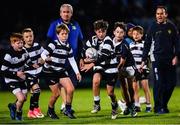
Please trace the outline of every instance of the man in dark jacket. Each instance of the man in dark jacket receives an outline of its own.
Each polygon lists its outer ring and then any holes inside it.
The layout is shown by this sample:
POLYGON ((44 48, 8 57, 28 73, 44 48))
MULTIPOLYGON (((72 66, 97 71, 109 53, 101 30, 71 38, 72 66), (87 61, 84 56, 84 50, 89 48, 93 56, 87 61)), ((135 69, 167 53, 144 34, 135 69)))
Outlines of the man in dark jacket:
POLYGON ((179 40, 178 35, 178 31, 174 24, 169 20, 167 18, 168 14, 166 8, 163 6, 158 6, 156 10, 156 22, 155 22, 150 26, 149 30, 146 35, 145 44, 143 52, 143 61, 141 67, 144 65, 146 60, 147 60, 148 54, 150 51, 150 57, 152 62, 152 66, 154 75, 154 86, 153 90, 154 100, 154 112, 160 114, 169 113, 169 110, 167 105, 176 84, 176 66, 178 59, 177 60, 178 50, 178 46, 179 40))

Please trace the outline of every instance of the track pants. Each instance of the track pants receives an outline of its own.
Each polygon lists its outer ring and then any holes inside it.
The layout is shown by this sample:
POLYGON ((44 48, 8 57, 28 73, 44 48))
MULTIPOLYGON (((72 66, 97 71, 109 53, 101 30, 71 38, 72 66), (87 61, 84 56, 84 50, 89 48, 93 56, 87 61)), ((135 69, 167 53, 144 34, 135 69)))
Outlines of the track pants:
POLYGON ((161 110, 162 109, 167 109, 167 106, 170 98, 175 87, 176 83, 176 70, 175 66, 170 65, 165 62, 158 62, 154 61, 156 62, 152 62, 152 65, 154 77, 153 95, 154 99, 154 111, 157 112, 161 110))

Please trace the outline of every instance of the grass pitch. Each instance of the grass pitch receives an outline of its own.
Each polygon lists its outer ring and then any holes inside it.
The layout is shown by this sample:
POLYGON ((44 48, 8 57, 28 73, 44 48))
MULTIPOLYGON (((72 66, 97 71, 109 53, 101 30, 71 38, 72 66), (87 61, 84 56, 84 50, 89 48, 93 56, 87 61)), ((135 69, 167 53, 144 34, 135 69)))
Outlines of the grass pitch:
MULTIPOLYGON (((65 116, 62 114, 60 114, 60 109, 61 99, 60 97, 56 103, 56 107, 55 107, 57 115, 61 118, 57 120, 53 120, 48 117, 46 117, 42 119, 29 119, 27 118, 27 114, 29 106, 29 99, 30 95, 28 95, 28 99, 25 103, 23 109, 23 113, 24 121, 21 122, 12 120, 10 119, 8 107, 7 108, 8 103, 12 102, 16 99, 15 98, 10 92, 0 92, 0 124, 180 124, 180 88, 176 87, 169 103, 170 114, 156 115, 152 112, 150 113, 146 113, 144 112, 145 108, 145 105, 142 105, 142 112, 138 113, 138 116, 135 118, 131 118, 131 116, 127 116, 121 115, 119 114, 118 118, 114 120, 111 120, 111 109, 110 100, 108 97, 105 88, 101 89, 101 111, 96 114, 91 114, 90 112, 92 108, 93 102, 92 90, 90 89, 76 89, 75 93, 74 94, 73 104, 73 108, 75 111, 75 115, 78 119, 70 119, 65 116)), ((40 97, 40 105, 42 112, 46 115, 50 94, 51 94, 49 90, 42 90, 40 97)), ((121 93, 119 88, 116 88, 116 92, 118 99, 121 98, 121 93)), ((143 95, 143 93, 141 90, 141 95, 143 95)))

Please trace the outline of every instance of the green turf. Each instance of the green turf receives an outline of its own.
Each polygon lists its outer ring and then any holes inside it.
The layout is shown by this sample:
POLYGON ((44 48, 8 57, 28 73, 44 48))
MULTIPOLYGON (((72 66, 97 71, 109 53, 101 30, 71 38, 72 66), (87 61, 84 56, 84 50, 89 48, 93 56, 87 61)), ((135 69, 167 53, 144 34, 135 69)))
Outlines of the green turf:
MULTIPOLYGON (((56 111, 58 115, 61 118, 58 120, 53 120, 47 117, 46 117, 42 119, 33 119, 31 120, 26 117, 27 112, 29 107, 29 95, 27 101, 24 105, 23 110, 24 121, 21 122, 10 120, 9 113, 9 109, 8 111, 7 105, 9 102, 13 102, 15 98, 14 97, 10 92, 0 92, 0 124, 6 124, 4 123, 10 124, 14 123, 18 124, 22 123, 23 124, 180 124, 180 96, 179 98, 180 92, 180 88, 176 88, 169 103, 170 114, 169 112, 169 114, 159 115, 160 116, 153 114, 155 113, 145 113, 144 110, 145 108, 143 104, 142 107, 142 112, 138 113, 138 115, 136 118, 132 118, 128 116, 119 115, 117 119, 115 120, 111 120, 111 114, 110 116, 111 111, 110 100, 107 95, 105 89, 101 89, 101 109, 102 109, 99 113, 95 114, 91 114, 90 111, 91 111, 93 102, 92 97, 92 91, 89 89, 77 89, 74 95, 73 106, 77 119, 73 119, 73 120, 68 118, 62 114, 60 114, 59 108, 61 101, 61 99, 58 100, 56 104, 56 111)), ((42 90, 42 92, 40 98, 40 106, 42 110, 43 113, 46 114, 48 101, 50 96, 50 94, 49 90, 42 90)), ((116 92, 119 99, 120 97, 120 91, 117 87, 116 92)), ((142 90, 141 93, 142 95, 142 90)))

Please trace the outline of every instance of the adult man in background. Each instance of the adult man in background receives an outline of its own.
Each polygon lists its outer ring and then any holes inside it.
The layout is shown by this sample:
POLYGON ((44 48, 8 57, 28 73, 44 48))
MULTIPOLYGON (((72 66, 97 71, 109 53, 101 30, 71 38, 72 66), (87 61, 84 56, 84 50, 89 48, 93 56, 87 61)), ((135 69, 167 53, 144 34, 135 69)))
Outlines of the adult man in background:
MULTIPOLYGON (((73 55, 78 63, 79 61, 80 66, 83 65, 83 60, 80 60, 81 54, 81 50, 83 47, 82 48, 83 35, 81 29, 79 25, 76 21, 72 19, 73 13, 73 7, 69 4, 62 4, 60 8, 60 18, 56 20, 51 23, 49 28, 48 31, 47 35, 48 41, 53 42, 55 40, 57 40, 57 36, 55 30, 57 26, 63 23, 65 23, 68 27, 70 30, 68 40, 71 47, 73 51, 73 55)), ((71 80, 72 80, 73 85, 76 87, 78 82, 75 74, 70 65, 68 61, 66 67, 71 80)), ((62 104, 61 111, 64 109, 65 105, 65 96, 66 96, 65 92, 62 87, 61 92, 61 94, 64 104, 62 104)))
POLYGON ((177 60, 178 50, 178 43, 179 41, 177 28, 175 26, 171 21, 167 19, 168 13, 167 14, 167 9, 163 6, 158 6, 156 10, 156 22, 153 23, 150 27, 147 33, 146 40, 145 38, 145 43, 143 53, 143 61, 141 67, 143 67, 148 56, 149 51, 150 53, 150 57, 152 62, 152 66, 154 75, 154 86, 153 90, 154 98, 154 112, 160 114, 169 113, 168 104, 170 98, 175 87, 176 83, 176 66, 178 59, 177 60))

